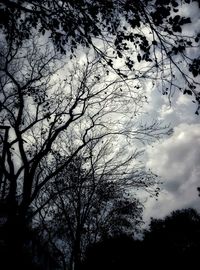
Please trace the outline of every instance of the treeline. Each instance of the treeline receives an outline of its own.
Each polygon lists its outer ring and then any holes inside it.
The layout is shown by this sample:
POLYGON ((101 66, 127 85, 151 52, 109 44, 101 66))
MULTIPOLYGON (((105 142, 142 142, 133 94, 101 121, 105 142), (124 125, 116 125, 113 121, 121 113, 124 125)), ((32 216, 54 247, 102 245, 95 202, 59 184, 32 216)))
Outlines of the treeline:
POLYGON ((117 237, 106 239, 92 246, 88 249, 86 257, 81 269, 87 270, 94 269, 98 270, 103 269, 137 269, 138 267, 141 269, 149 268, 156 269, 195 269, 199 261, 200 239, 200 214, 195 210, 190 208, 188 209, 178 210, 173 212, 169 215, 162 219, 151 219, 151 221, 148 229, 144 231, 142 240, 135 240, 129 236, 123 235, 117 237))
MULTIPOLYGON (((75 254, 75 250, 68 250, 68 255, 66 252, 62 254, 63 244, 61 240, 57 248, 55 239, 48 238, 49 242, 45 241, 45 237, 38 238, 38 231, 34 231, 33 228, 26 231, 27 235, 26 245, 21 255, 21 269, 40 270, 55 270, 78 269, 82 270, 119 269, 135 269, 139 267, 143 269, 148 267, 156 269, 160 269, 163 267, 172 269, 177 268, 194 268, 198 263, 200 244, 200 214, 195 210, 190 208, 188 209, 176 210, 169 215, 162 219, 156 219, 152 218, 147 229, 141 231, 140 238, 134 236, 135 230, 127 232, 120 230, 116 231, 109 235, 101 235, 97 241, 86 245, 85 250, 79 249, 80 254, 75 254), (74 263, 70 265, 70 259, 74 263)), ((1 260, 1 268, 4 264, 5 269, 9 269, 9 255, 3 245, 2 241, 0 247, 1 255, 4 251, 4 256, 1 260)), ((122 221, 122 215, 119 214, 118 219, 122 221)), ((64 230, 59 232, 64 238, 64 230)), ((117 227, 117 224, 110 224, 110 228, 113 226, 117 227)), ((70 247, 70 238, 67 243, 70 247)), ((58 238, 58 231, 56 234, 58 238)))

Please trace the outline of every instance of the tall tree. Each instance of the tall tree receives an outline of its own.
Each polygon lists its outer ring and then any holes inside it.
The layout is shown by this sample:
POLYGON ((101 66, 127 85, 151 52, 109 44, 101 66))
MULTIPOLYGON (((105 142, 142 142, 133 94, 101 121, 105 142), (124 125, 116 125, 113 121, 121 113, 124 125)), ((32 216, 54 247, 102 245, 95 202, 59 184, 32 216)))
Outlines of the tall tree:
POLYGON ((22 245, 27 219, 31 218, 29 208, 42 191, 43 187, 49 184, 51 179, 61 172, 88 143, 102 139, 108 136, 115 136, 116 143, 121 136, 130 143, 134 139, 144 140, 146 138, 158 137, 166 129, 160 129, 158 123, 153 122, 149 125, 136 124, 133 117, 145 100, 145 94, 131 91, 135 82, 107 75, 107 69, 101 64, 101 57, 87 54, 82 57, 82 62, 74 61, 68 69, 65 64, 67 60, 53 50, 52 44, 40 39, 37 35, 22 44, 1 44, 1 54, 0 79, 1 87, 0 98, 1 102, 0 125, 6 129, 7 135, 3 137, 4 151, 0 158, 0 164, 2 173, 0 190, 1 201, 7 205, 7 236, 11 251, 16 260, 20 258, 17 253, 22 245), (54 153, 58 148, 61 153, 65 148, 65 160, 56 167, 50 166, 55 158, 54 153), (69 141, 74 141, 74 148, 71 153, 69 146, 69 141))
MULTIPOLYGON (((60 249, 61 258, 65 257, 66 262, 70 269, 79 269, 82 258, 87 247, 99 240, 123 234, 132 235, 138 231, 142 222, 142 214, 143 206, 135 196, 135 192, 139 189, 146 190, 155 194, 159 191, 156 187, 156 176, 139 165, 136 159, 140 153, 136 152, 127 158, 120 149, 120 153, 115 153, 111 158, 111 155, 114 150, 111 146, 110 139, 103 143, 99 142, 92 143, 73 160, 52 182, 43 192, 44 196, 51 199, 51 204, 46 206, 39 212, 42 222, 41 237, 46 234, 46 241, 53 244, 54 248, 60 249)), ((41 205, 40 201, 45 201, 41 195, 35 205, 41 205)), ((58 158, 57 162, 60 163, 61 157, 58 153, 58 158)))

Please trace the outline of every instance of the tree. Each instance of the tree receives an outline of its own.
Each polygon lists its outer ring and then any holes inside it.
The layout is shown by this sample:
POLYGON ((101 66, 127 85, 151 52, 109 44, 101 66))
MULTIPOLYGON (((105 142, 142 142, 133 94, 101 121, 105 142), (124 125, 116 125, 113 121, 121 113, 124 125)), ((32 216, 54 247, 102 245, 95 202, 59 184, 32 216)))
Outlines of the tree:
POLYGON ((164 263, 167 268, 195 268, 198 263, 199 259, 200 233, 199 227, 200 217, 199 213, 195 210, 190 208, 188 209, 177 210, 162 219, 157 219, 153 218, 150 223, 149 228, 144 231, 143 239, 139 240, 135 240, 129 237, 120 236, 104 240, 93 245, 88 249, 86 258, 82 266, 82 269, 116 269, 141 267, 144 268, 151 267, 154 269, 160 269, 164 263))
POLYGON ((86 257, 82 265, 81 269, 84 270, 88 269, 89 270, 95 269, 100 270, 100 269, 111 270, 129 269, 132 268, 132 269, 141 267, 143 260, 144 262, 145 255, 141 247, 141 241, 133 239, 132 237, 125 235, 119 235, 121 236, 112 237, 98 242, 94 244, 89 247, 86 253, 86 257))
MULTIPOLYGON (((60 173, 88 143, 102 139, 108 136, 115 136, 116 143, 122 135, 124 139, 124 145, 136 138, 142 141, 146 138, 159 137, 161 132, 158 124, 154 122, 148 125, 136 123, 138 111, 146 99, 142 87, 149 81, 155 86, 162 89, 162 93, 170 98, 174 90, 180 89, 184 94, 193 95, 197 104, 197 114, 199 107, 198 79, 199 73, 199 58, 197 50, 199 45, 199 33, 193 33, 190 37, 185 31, 184 26, 190 23, 191 19, 181 15, 182 10, 179 2, 174 0, 164 1, 152 1, 140 0, 137 4, 131 1, 65 1, 49 1, 1 0, 0 5, 1 44, 0 63, 0 126, 6 131, 5 137, 1 135, 2 154, 0 158, 0 194, 3 208, 7 210, 7 237, 14 264, 17 259, 24 240, 27 222, 43 208, 49 201, 42 202, 38 209, 30 210, 36 199, 40 196, 42 191, 56 175, 60 173), (68 148, 68 142, 73 140, 75 144, 74 152, 69 151, 65 159, 56 169, 51 167, 52 162, 55 158, 54 154, 57 149, 68 148), (86 56, 79 55, 78 61, 74 58, 82 47, 93 48, 86 56), (181 77, 182 84, 177 81, 181 77)), ((192 2, 184 0, 184 5, 192 2)))
MULTIPOLYGON (((39 212, 42 222, 42 226, 39 222, 41 236, 46 235, 45 241, 52 244, 56 250, 60 250, 61 258, 65 258, 68 269, 80 269, 81 262, 84 257, 87 247, 103 239, 113 237, 124 234, 133 236, 133 234, 139 230, 142 222, 142 205, 138 199, 136 199, 134 190, 139 189, 144 189, 155 194, 159 191, 156 188, 156 176, 149 172, 136 163, 136 159, 139 153, 137 152, 127 158, 121 150, 111 157, 114 150, 111 146, 110 139, 102 144, 97 141, 90 144, 59 174, 53 179, 51 184, 45 189, 43 193, 45 197, 52 198, 50 206, 45 207, 39 212)), ((61 157, 58 152, 57 162, 54 166, 61 161, 61 157)), ((43 199, 42 195, 38 200, 38 206, 43 199)))
POLYGON ((88 1, 84 0, 72 1, 60 0, 30 1, 26 0, 16 1, 10 1, 1 0, 1 19, 0 23, 4 34, 9 44, 15 43, 20 44, 25 40, 30 38, 33 29, 40 33, 49 37, 53 42, 58 50, 64 53, 71 54, 71 57, 75 56, 79 45, 93 48, 116 73, 123 78, 127 76, 137 78, 148 78, 147 70, 156 80, 160 79, 160 83, 155 86, 171 99, 174 91, 180 91, 184 94, 191 95, 197 104, 197 108, 196 113, 198 114, 200 98, 198 89, 199 85, 198 77, 200 73, 198 48, 200 35, 197 28, 193 33, 189 34, 185 30, 185 26, 191 23, 193 18, 188 17, 188 13, 183 13, 194 5, 198 8, 199 0, 168 0, 166 1, 154 0, 127 1, 121 0, 97 1, 88 1), (105 53, 102 43, 109 45, 109 50, 105 53), (122 63, 119 67, 117 59, 122 63))
MULTIPOLYGON (((18 253, 23 245, 27 223, 38 211, 30 211, 31 206, 41 193, 44 187, 48 186, 51 180, 70 164, 76 155, 91 142, 99 141, 108 136, 114 136, 115 143, 118 144, 119 137, 123 137, 129 145, 135 139, 143 141, 147 138, 158 137, 167 129, 162 129, 158 123, 154 122, 148 125, 135 123, 133 115, 137 113, 145 100, 145 94, 131 91, 135 82, 117 77, 108 77, 106 68, 101 64, 101 57, 87 54, 83 56, 80 64, 75 60, 67 70, 65 63, 66 59, 55 51, 49 42, 42 40, 37 35, 22 44, 12 44, 2 43, 1 54, 0 80, 1 86, 0 101, 1 99, 0 124, 4 127, 9 127, 7 139, 3 141, 5 152, 0 158, 0 163, 2 175, 0 190, 1 201, 7 207, 7 235, 11 254, 14 258, 11 263, 21 259, 18 253), (58 149, 62 155, 62 148, 65 152, 65 158, 56 167, 52 167, 52 163, 55 159, 55 153, 58 149), (73 151, 69 147, 71 140, 74 146, 73 151)), ((40 209, 49 201, 40 204, 40 209)))
MULTIPOLYGON (((163 219, 151 219, 149 230, 144 233, 144 246, 148 255, 148 259, 150 260, 152 255, 156 253, 162 261, 166 261, 166 265, 170 266, 173 263, 174 266, 191 266, 195 267, 198 262, 199 249, 200 243, 200 232, 199 228, 200 220, 200 214, 195 210, 190 208, 186 209, 178 210, 174 211, 163 219)), ((157 264, 157 269, 161 268, 157 264)))

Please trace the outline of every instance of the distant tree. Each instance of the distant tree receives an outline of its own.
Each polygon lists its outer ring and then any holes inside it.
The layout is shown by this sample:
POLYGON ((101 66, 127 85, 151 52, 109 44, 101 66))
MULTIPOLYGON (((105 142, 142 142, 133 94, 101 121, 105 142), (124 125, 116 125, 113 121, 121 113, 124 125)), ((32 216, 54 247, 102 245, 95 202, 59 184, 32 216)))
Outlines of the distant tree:
POLYGON ((169 215, 162 219, 152 219, 149 226, 149 229, 144 231, 144 237, 140 240, 135 240, 131 237, 124 236, 112 237, 90 246, 87 251, 85 259, 82 265, 82 270, 99 269, 107 269, 111 270, 118 269, 140 268, 145 269, 145 268, 160 269, 163 267, 171 269, 179 269, 181 268, 196 269, 199 261, 200 235, 200 214, 195 210, 190 208, 188 209, 176 210, 169 215))
POLYGON ((184 30, 186 25, 190 24, 194 20, 190 16, 190 12, 184 12, 190 10, 190 6, 195 4, 198 10, 199 0, 138 0, 138 2, 126 0, 93 1, 79 0, 75 1, 65 0, 46 0, 42 1, 38 0, 31 1, 25 0, 16 1, 6 0, 0 0, 0 20, 1 30, 6 39, 9 44, 21 44, 25 40, 30 38, 32 33, 36 31, 53 41, 57 49, 63 53, 71 54, 72 58, 76 53, 76 49, 82 46, 92 48, 101 56, 105 63, 113 69, 120 77, 148 78, 147 70, 155 79, 160 81, 157 87, 161 89, 163 95, 168 95, 170 100, 175 90, 182 91, 182 93, 193 96, 194 100, 197 104, 197 109, 196 113, 198 114, 200 98, 198 89, 199 85, 198 77, 200 73, 199 64, 200 63, 198 50, 200 37, 200 33, 196 30, 190 35, 184 30), (109 46, 109 50, 105 54, 103 43, 109 46), (120 59, 121 66, 117 65, 117 59, 120 59))
MULTIPOLYGON (((197 265, 200 245, 200 215, 196 210, 189 208, 190 209, 177 210, 173 212, 168 216, 163 219, 151 219, 149 230, 145 232, 144 237, 144 245, 149 261, 152 257, 154 253, 162 261, 166 263, 164 264, 168 266, 191 267, 197 265)), ((159 269, 160 265, 157 265, 158 270, 159 269)))
MULTIPOLYGON (((137 151, 134 155, 123 158, 123 153, 111 156, 114 149, 111 146, 109 141, 99 144, 98 146, 97 142, 90 144, 61 172, 43 192, 44 197, 52 198, 50 206, 45 207, 39 212, 42 222, 40 225, 41 229, 40 235, 46 235, 46 242, 52 243, 54 248, 59 249, 70 269, 79 269, 86 250, 88 246, 101 240, 123 234, 132 236, 139 231, 142 223, 142 213, 143 207, 139 200, 135 197, 136 190, 140 189, 148 191, 156 195, 158 191, 155 185, 157 181, 155 175, 140 166, 136 165, 137 151)), ((40 200, 44 200, 42 195, 37 201, 40 206, 40 200)), ((58 158, 57 162, 61 163, 61 157, 58 153, 58 158)))

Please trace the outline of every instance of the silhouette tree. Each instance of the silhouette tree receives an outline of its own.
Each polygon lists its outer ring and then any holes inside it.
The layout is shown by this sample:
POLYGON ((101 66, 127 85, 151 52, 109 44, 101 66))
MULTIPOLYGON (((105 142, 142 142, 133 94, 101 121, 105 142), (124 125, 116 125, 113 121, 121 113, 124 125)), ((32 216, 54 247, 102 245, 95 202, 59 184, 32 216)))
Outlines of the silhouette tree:
MULTIPOLYGON (((50 207, 43 208, 39 213, 43 224, 39 224, 41 229, 40 234, 49 236, 44 240, 53 244, 54 248, 59 249, 62 255, 65 259, 69 269, 80 269, 81 261, 88 246, 99 240, 123 234, 131 235, 135 232, 139 230, 142 222, 142 204, 135 197, 134 189, 144 189, 155 194, 159 191, 155 186, 157 181, 155 175, 148 171, 147 172, 140 166, 136 165, 137 152, 132 156, 124 158, 120 150, 120 157, 117 152, 111 159, 110 156, 113 151, 109 140, 100 145, 96 142, 89 145, 60 173, 44 191, 45 197, 49 194, 49 198, 53 198, 50 207)), ((58 153, 58 158, 57 162, 61 163, 61 157, 58 153)), ((42 195, 38 200, 43 200, 42 195)))
POLYGON ((129 269, 140 268, 144 259, 145 255, 142 249, 141 241, 135 240, 131 237, 123 234, 117 236, 102 240, 97 243, 90 246, 87 251, 85 259, 81 265, 81 269, 84 270, 88 269, 89 270, 95 269, 99 270, 102 269, 108 270, 121 269, 129 269))
POLYGON ((198 263, 200 240, 200 231, 199 227, 200 221, 200 214, 195 210, 190 208, 188 209, 176 210, 169 215, 162 219, 152 219, 149 226, 149 229, 144 231, 144 236, 142 240, 134 240, 133 238, 121 235, 121 236, 108 239, 101 241, 89 247, 87 251, 85 260, 82 265, 82 269, 117 269, 142 268, 151 267, 155 269, 159 269, 164 266, 170 268, 195 268, 198 263))
MULTIPOLYGON (((31 206, 46 185, 70 163, 80 150, 86 147, 88 143, 99 140, 112 135, 117 145, 119 137, 123 137, 130 144, 135 139, 143 141, 147 138, 158 137, 165 132, 156 121, 147 125, 134 122, 133 115, 137 113, 145 101, 145 93, 134 92, 130 91, 135 82, 115 77, 110 78, 107 74, 107 69, 102 65, 100 57, 87 54, 83 56, 80 64, 75 60, 68 69, 65 64, 67 60, 53 50, 52 44, 40 39, 37 35, 20 45, 1 43, 0 74, 1 89, 0 96, 1 104, 0 117, 0 125, 8 128, 7 140, 3 140, 5 150, 0 158, 1 174, 0 196, 2 204, 6 206, 7 212, 6 221, 10 251, 14 259, 9 262, 14 263, 20 258, 18 253, 23 245, 27 223, 38 211, 30 211, 31 206), (57 167, 52 167, 52 163, 55 158, 54 152, 58 149, 62 154, 62 149, 65 149, 65 158, 57 167), (73 153, 68 146, 72 140, 74 144, 73 153)), ((47 203, 43 202, 40 206, 41 209, 47 203)))
POLYGON ((25 40, 30 38, 33 32, 37 32, 51 39, 59 51, 70 54, 74 56, 79 45, 92 48, 101 56, 105 63, 111 67, 120 77, 148 78, 147 71, 156 79, 160 79, 160 83, 156 86, 161 89, 162 93, 170 98, 175 90, 182 91, 182 93, 193 96, 194 100, 197 104, 197 115, 200 101, 198 88, 199 84, 198 77, 200 73, 199 64, 199 55, 198 51, 200 35, 198 29, 189 35, 184 26, 191 23, 194 18, 188 17, 188 10, 196 4, 196 8, 199 8, 198 4, 199 0, 169 0, 165 1, 153 0, 140 0, 136 3, 128 0, 90 1, 83 0, 71 1, 61 0, 30 1, 26 0, 14 1, 1 0, 0 19, 1 29, 9 44, 20 44, 25 40), (102 49, 103 43, 110 47, 107 53, 102 49), (124 64, 119 65, 117 59, 124 64))
POLYGON ((76 1, 56 0, 12 1, 0 0, 0 34, 1 38, 0 67, 0 125, 6 132, 6 138, 0 134, 2 150, 0 157, 0 198, 3 211, 7 213, 5 221, 7 228, 7 242, 13 259, 9 261, 15 265, 20 259, 20 255, 27 229, 26 225, 40 210, 49 203, 49 198, 34 209, 30 209, 52 179, 71 163, 75 156, 91 142, 99 140, 111 135, 116 137, 112 140, 118 142, 119 136, 123 136, 128 144, 134 139, 138 139, 142 141, 146 138, 158 137, 161 133, 159 124, 152 121, 149 125, 136 123, 138 112, 146 99, 143 89, 145 84, 150 82, 170 98, 175 90, 180 90, 184 93, 193 96, 197 105, 197 115, 200 101, 198 92, 199 60, 198 50, 199 44, 199 34, 197 30, 189 36, 185 29, 185 25, 191 23, 191 18, 184 16, 184 7, 197 3, 197 1, 178 1, 174 0, 162 1, 141 0, 136 3, 129 1, 90 1, 80 0, 76 1), (56 150, 66 148, 69 152, 58 166, 52 167, 56 150), (93 48, 88 54, 81 55, 79 49, 84 47, 93 48), (75 145, 73 152, 69 151, 68 144, 69 140, 74 141, 75 145))
MULTIPOLYGON (((177 210, 173 212, 168 216, 163 219, 152 219, 151 221, 149 230, 145 232, 144 237, 144 243, 146 251, 148 255, 149 260, 152 258, 153 254, 157 254, 162 261, 164 261, 167 266, 184 266, 192 267, 198 264, 198 256, 200 244, 200 232, 199 228, 200 222, 200 215, 196 210, 189 208, 190 209, 177 210)), ((158 268, 161 266, 157 266, 158 268)))

